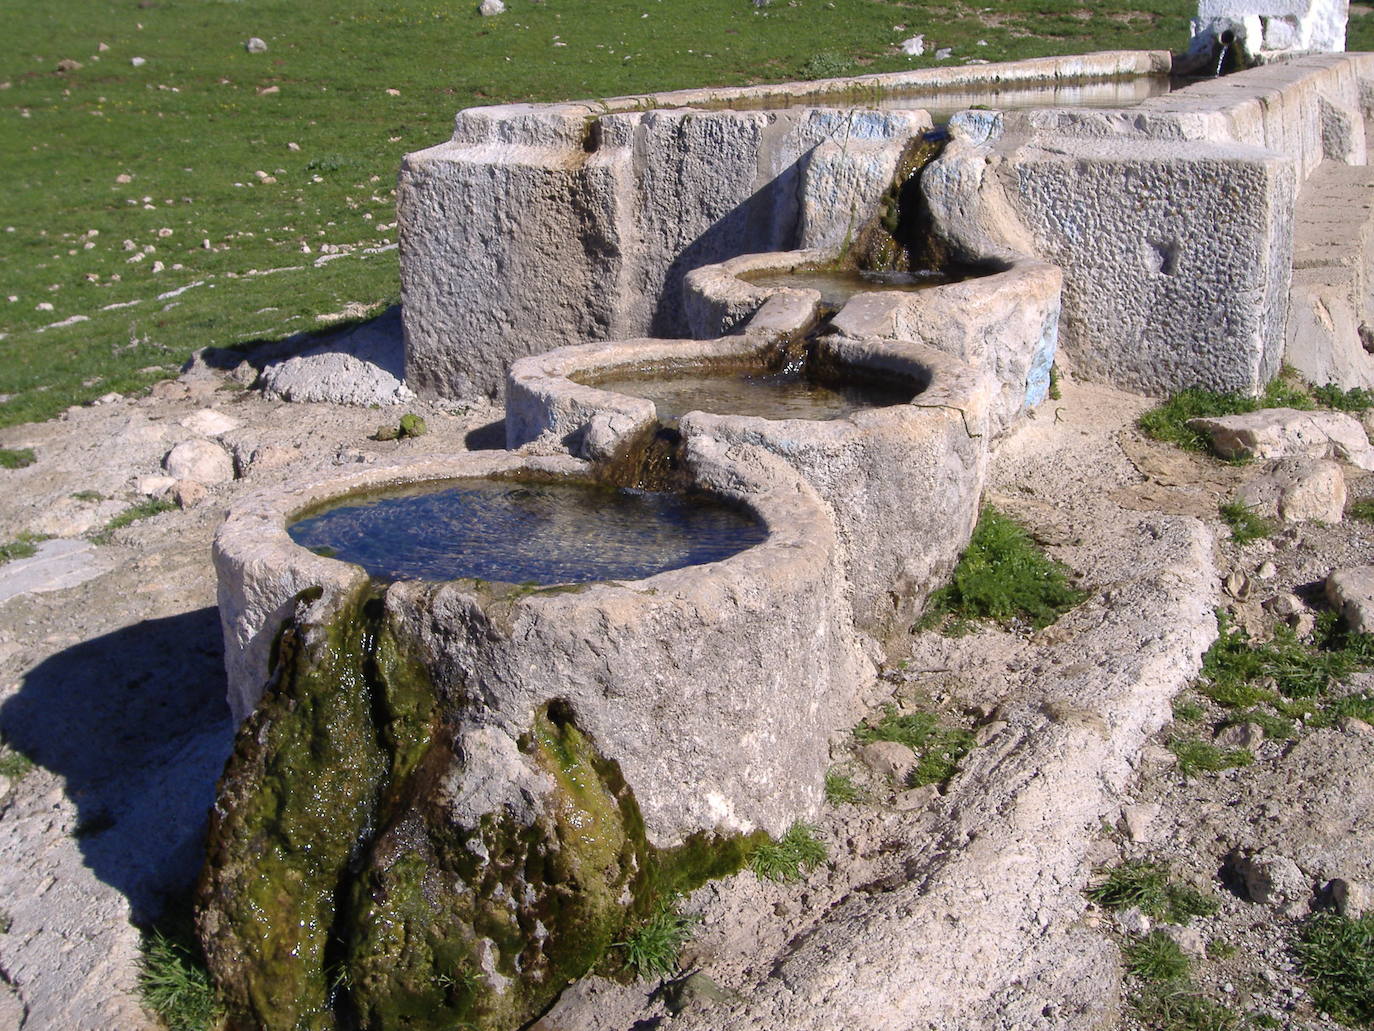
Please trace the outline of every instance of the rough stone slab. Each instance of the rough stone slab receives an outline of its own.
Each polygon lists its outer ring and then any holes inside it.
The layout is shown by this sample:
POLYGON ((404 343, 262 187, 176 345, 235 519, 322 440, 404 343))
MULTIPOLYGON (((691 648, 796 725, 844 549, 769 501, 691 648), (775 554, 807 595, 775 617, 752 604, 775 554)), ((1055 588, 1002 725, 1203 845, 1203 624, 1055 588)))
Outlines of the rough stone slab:
POLYGON ((1328 576, 1325 589, 1327 598, 1340 612, 1353 631, 1364 633, 1374 633, 1374 566, 1359 566, 1334 571, 1328 576))
POLYGON ((395 306, 381 316, 339 334, 299 355, 266 365, 261 373, 260 385, 268 395, 295 402, 324 402, 355 405, 391 405, 403 403, 415 396, 404 383, 404 354, 400 311, 395 306))
POLYGON ((28 593, 50 592, 78 585, 108 572, 112 565, 92 543, 83 540, 58 539, 42 541, 38 544, 36 554, 28 558, 15 559, 0 566, 0 602, 28 593))
POLYGON ((1325 458, 1332 457, 1348 462, 1362 469, 1374 469, 1374 454, 1364 429, 1358 420, 1345 413, 1277 408, 1221 417, 1189 419, 1189 426, 1208 436, 1216 453, 1223 458, 1254 458, 1273 459, 1297 457, 1325 458))
POLYGON ((1278 518, 1285 522, 1319 521, 1331 525, 1342 521, 1347 496, 1344 475, 1339 464, 1331 460, 1298 458, 1279 461, 1272 470, 1251 480, 1241 488, 1238 497, 1244 505, 1265 518, 1278 518))

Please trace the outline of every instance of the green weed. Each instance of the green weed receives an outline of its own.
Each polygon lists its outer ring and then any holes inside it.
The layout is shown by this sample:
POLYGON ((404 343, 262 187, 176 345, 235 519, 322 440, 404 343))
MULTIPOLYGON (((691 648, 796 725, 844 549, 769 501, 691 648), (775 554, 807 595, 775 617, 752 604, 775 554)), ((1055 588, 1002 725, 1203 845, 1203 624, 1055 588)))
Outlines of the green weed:
POLYGON ((638 978, 667 977, 678 969, 678 957, 683 945, 692 937, 693 929, 701 918, 682 914, 679 910, 680 896, 675 896, 661 902, 652 915, 622 942, 614 943, 613 947, 623 948, 626 965, 633 969, 638 978))
POLYGON ((1261 727, 1267 740, 1285 740, 1294 734, 1294 723, 1284 716, 1269 712, 1263 709, 1252 708, 1233 713, 1224 720, 1222 726, 1226 727, 1252 723, 1261 727))
POLYGON ((803 80, 811 80, 842 77, 854 73, 854 61, 848 57, 834 51, 821 51, 806 61, 799 70, 800 76, 803 80))
POLYGON ((854 783, 850 774, 839 769, 833 768, 826 772, 824 787, 826 801, 833 805, 849 804, 861 801, 862 793, 854 783))
POLYGON ((1190 961, 1176 942, 1162 931, 1153 931, 1146 936, 1128 941, 1123 949, 1126 968, 1131 975, 1148 982, 1175 982, 1186 980, 1190 971, 1190 961))
POLYGON ((1205 716, 1205 710, 1202 705, 1192 699, 1176 699, 1172 706, 1172 714, 1174 722, 1193 723, 1200 723, 1205 716))
POLYGON ((1062 400, 1062 392, 1060 380, 1060 374, 1056 364, 1052 364, 1050 370, 1048 396, 1050 400, 1062 400))
POLYGON ((1131 999, 1132 1007, 1145 1025, 1155 1031, 1238 1031, 1242 1026, 1240 1019, 1234 1012, 1214 1002, 1197 992, 1187 979, 1180 982, 1168 982, 1147 986, 1131 999))
POLYGON ((1230 527, 1232 539, 1236 544, 1245 544, 1255 540, 1269 537, 1274 533, 1276 528, 1273 522, 1259 515, 1250 507, 1237 499, 1221 504, 1219 510, 1222 519, 1230 527))
POLYGON ((161 498, 149 498, 132 506, 114 517, 99 531, 90 536, 94 542, 104 544, 112 540, 114 532, 136 522, 177 508, 175 502, 161 498))
POLYGON ((209 1031, 219 1025, 223 1015, 204 965, 191 949, 154 930, 145 937, 140 983, 143 998, 148 1008, 157 1014, 171 1031, 209 1031))
POLYGON ((1103 882, 1084 893, 1092 901, 1112 911, 1120 911, 1136 908, 1154 919, 1168 923, 1183 924, 1194 917, 1211 915, 1218 910, 1218 901, 1190 886, 1174 880, 1168 867, 1157 862, 1132 861, 1107 870, 1103 882))
POLYGON ((1047 556, 1018 523, 987 505, 949 583, 932 594, 918 628, 930 628, 970 619, 989 618, 1005 624, 1022 619, 1038 629, 1046 626, 1083 600, 1086 595, 1069 584, 1067 567, 1047 556))
POLYGON ((91 490, 83 490, 72 493, 71 497, 75 500, 86 502, 98 502, 104 500, 104 495, 99 492, 91 490))
POLYGON ((34 451, 28 448, 16 449, 0 448, 0 468, 9 469, 15 469, 24 468, 33 464, 36 460, 34 451))
POLYGON ((968 729, 946 726, 933 714, 922 712, 898 714, 890 708, 877 723, 861 725, 855 728, 854 737, 860 745, 876 741, 892 741, 906 745, 917 754, 917 764, 907 778, 908 786, 915 787, 947 781, 958 769, 958 764, 974 747, 975 737, 968 729))
POLYGON ((44 535, 38 535, 25 532, 21 534, 14 540, 0 544, 0 565, 13 560, 31 557, 37 553, 37 545, 48 537, 44 535))
POLYGON ((1224 749, 1208 742, 1193 738, 1174 738, 1168 742, 1168 747, 1177 758, 1177 767, 1181 775, 1187 778, 1198 772, 1216 772, 1250 765, 1254 758, 1249 751, 1241 748, 1224 749))
POLYGON ((1323 386, 1311 388, 1314 398, 1324 407, 1346 412, 1361 413, 1374 405, 1374 394, 1366 389, 1358 387, 1343 391, 1337 384, 1329 383, 1323 386))
POLYGON ((0 747, 0 775, 16 781, 21 780, 34 768, 34 763, 26 756, 7 746, 0 747))
POLYGON ((1311 998, 1318 1007, 1345 1022, 1364 1024, 1374 1023, 1374 913, 1354 920, 1325 911, 1313 917, 1304 927, 1295 948, 1304 976, 1310 981, 1311 998))
POLYGON ((1208 958, 1216 960, 1224 960, 1232 958, 1237 955, 1239 950, 1237 946, 1218 937, 1208 939, 1205 951, 1208 958))
POLYGON ((786 882, 798 880, 804 871, 811 871, 826 859, 827 847, 816 837, 816 829, 809 824, 800 821, 792 825, 781 839, 775 842, 766 842, 755 849, 750 858, 750 867, 758 877, 772 881, 786 882))
POLYGON ((1198 689, 1206 696, 1227 707, 1244 708, 1263 703, 1276 704, 1275 689, 1288 699, 1316 698, 1327 693, 1332 686, 1357 671, 1374 666, 1374 635, 1356 634, 1344 629, 1334 613, 1326 612, 1319 615, 1313 643, 1308 645, 1286 626, 1278 627, 1271 641, 1261 644, 1252 643, 1244 630, 1233 626, 1225 613, 1218 613, 1219 636, 1205 656, 1198 689))
POLYGON ((1354 502, 1349 505, 1347 513, 1350 517, 1365 521, 1374 521, 1374 498, 1366 498, 1354 502))
POLYGON ((1374 694, 1366 692, 1341 697, 1329 705, 1329 711, 1332 718, 1349 717, 1361 720, 1374 726, 1374 694))

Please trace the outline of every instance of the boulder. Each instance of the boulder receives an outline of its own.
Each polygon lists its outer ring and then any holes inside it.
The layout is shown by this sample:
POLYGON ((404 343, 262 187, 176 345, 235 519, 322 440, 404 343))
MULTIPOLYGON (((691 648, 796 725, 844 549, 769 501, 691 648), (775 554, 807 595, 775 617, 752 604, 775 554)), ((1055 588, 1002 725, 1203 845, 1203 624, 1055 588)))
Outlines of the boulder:
POLYGON ((1239 491, 1238 499, 1248 508, 1265 518, 1278 518, 1285 522, 1317 521, 1332 524, 1339 523, 1343 517, 1346 499, 1345 479, 1339 464, 1330 460, 1297 458, 1279 461, 1269 472, 1247 482, 1239 491))
POLYGON ((232 481, 234 477, 234 465, 230 455, 223 447, 209 440, 198 439, 183 442, 172 448, 164 458, 163 465, 169 475, 178 480, 193 480, 206 485, 212 485, 232 481))
POLYGON ((1338 609, 1351 629, 1360 633, 1374 633, 1374 566, 1367 565, 1334 570, 1327 578, 1325 592, 1330 603, 1338 609))
POLYGON ((1360 421, 1344 413, 1276 408, 1229 416, 1188 420, 1188 425, 1209 437, 1214 451, 1223 458, 1257 458, 1274 459, 1298 457, 1341 459, 1366 470, 1374 469, 1374 451, 1360 421))
POLYGON ((1309 908, 1312 888, 1308 878, 1291 858, 1278 854, 1262 852, 1250 855, 1243 855, 1236 859, 1234 866, 1244 883, 1247 895, 1254 902, 1281 910, 1291 916, 1305 915, 1309 908))
POLYGON ((911 748, 901 743, 890 741, 874 741, 859 748, 859 756, 866 766, 880 775, 902 780, 916 763, 916 755, 911 748))

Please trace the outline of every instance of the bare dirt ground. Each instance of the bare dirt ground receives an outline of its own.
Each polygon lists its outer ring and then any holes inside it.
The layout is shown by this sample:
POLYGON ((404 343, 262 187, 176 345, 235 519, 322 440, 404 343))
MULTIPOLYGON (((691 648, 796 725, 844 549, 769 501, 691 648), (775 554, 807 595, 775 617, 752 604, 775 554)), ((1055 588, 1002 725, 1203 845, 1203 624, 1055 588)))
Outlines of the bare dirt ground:
MULTIPOLYGON (((796 885, 762 883, 748 873, 702 890, 689 903, 704 919, 688 960, 721 987, 721 998, 690 992, 684 1026, 784 1028, 829 958, 833 969, 864 962, 861 937, 900 953, 909 925, 879 926, 876 913, 947 903, 946 944, 992 932, 1055 940, 1001 956, 1058 958, 1060 975, 994 992, 981 1016, 907 1024, 944 1028, 1134 1026, 1121 997, 1116 920, 1081 899, 1092 869, 1128 857, 1162 858, 1221 902, 1217 915, 1194 922, 1201 940, 1221 943, 1196 960, 1198 987, 1239 1014, 1260 1013, 1293 1030, 1330 1026, 1310 1004, 1288 948, 1299 912, 1249 901, 1227 864, 1239 850, 1266 850, 1292 858, 1309 881, 1313 905, 1332 876, 1371 880, 1374 740, 1366 724, 1300 731, 1293 740, 1259 744, 1252 767, 1182 778, 1162 745, 1169 695, 1186 687, 1194 669, 1121 672, 1121 712, 1098 710, 1087 701, 1099 682, 1106 699, 1118 674, 1112 643, 1144 663, 1155 640, 1182 664, 1205 644, 1191 627, 1140 628, 1132 567, 1158 541, 1177 550, 1158 611, 1191 614, 1220 600, 1257 631, 1271 618, 1261 603, 1282 591, 1308 596, 1333 567, 1373 561, 1367 524, 1299 525, 1240 549, 1230 543, 1215 506, 1258 469, 1223 465, 1143 440, 1132 425, 1147 400, 1073 384, 1000 449, 993 476, 996 499, 1082 575, 1094 601, 1060 627, 1037 634, 988 628, 958 641, 922 634, 907 670, 890 670, 874 695, 931 702, 981 732, 978 757, 944 789, 913 800, 855 764, 849 742, 836 742, 836 761, 856 770, 868 801, 829 807, 821 828, 831 859, 796 885), (1082 784, 1089 798, 1065 825, 1079 828, 1062 863, 1042 853, 1023 858, 1057 872, 1034 882, 1043 899, 980 929, 965 881, 951 889, 947 843, 959 839, 964 873, 990 899, 1005 869, 980 859, 971 828, 981 796, 1019 814, 1036 770, 1014 791, 999 782, 1015 753, 1053 773, 1075 746, 1102 740, 1100 769, 1086 760, 1063 785, 1082 784), (1251 580, 1244 603, 1221 592, 1226 574, 1239 570, 1251 580), (1122 810, 1144 803, 1152 817, 1127 834, 1122 810)), ((201 368, 140 398, 110 399, 48 423, 0 430, 0 447, 34 449, 35 465, 0 472, 0 543, 26 532, 81 538, 139 499, 139 478, 156 476, 171 445, 200 435, 180 421, 208 407, 242 424, 218 436, 240 471, 197 503, 130 524, 79 558, 90 580, 0 600, 0 726, 6 750, 34 761, 33 770, 0 780, 0 1028, 153 1028, 137 997, 138 923, 192 883, 215 780, 231 745, 209 545, 227 507, 251 491, 327 477, 352 464, 501 444, 498 409, 415 402, 395 410, 276 402, 239 387, 229 375, 201 368), (407 410, 423 415, 431 431, 421 438, 379 443, 368 436, 407 410)), ((656 1026, 676 1004, 649 984, 624 987, 591 978, 545 1018, 547 1028, 656 1026)), ((997 982, 999 953, 980 948, 897 958, 893 973, 931 984, 997 982)), ((1369 493, 1374 484, 1351 478, 1352 497, 1369 493)), ((851 969, 857 994, 866 971, 851 969)))

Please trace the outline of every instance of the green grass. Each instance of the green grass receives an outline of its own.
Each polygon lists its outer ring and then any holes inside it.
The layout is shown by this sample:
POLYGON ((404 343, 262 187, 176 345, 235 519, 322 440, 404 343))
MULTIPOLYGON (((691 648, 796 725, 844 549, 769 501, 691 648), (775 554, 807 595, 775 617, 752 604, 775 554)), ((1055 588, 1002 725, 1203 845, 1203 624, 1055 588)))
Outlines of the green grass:
POLYGON ((1233 500, 1220 505, 1219 512, 1222 519, 1230 527, 1233 543, 1242 544, 1272 536, 1276 529, 1275 524, 1271 521, 1258 515, 1252 508, 1237 500, 1233 500))
POLYGON ((1069 584, 1067 567, 1045 555, 1023 527, 991 506, 984 507, 969 544, 955 568, 950 583, 932 594, 919 627, 954 627, 969 619, 991 619, 1005 624, 1021 620, 1039 629, 1055 621, 1060 615, 1083 600, 1086 595, 1069 584))
POLYGON ((1365 1026, 1374 1023, 1374 914, 1352 920, 1326 911, 1315 916, 1306 924, 1295 947, 1303 975, 1309 980, 1312 1000, 1320 1008, 1344 1022, 1365 1026))
POLYGON ((1160 862, 1134 861, 1106 870, 1103 882, 1085 892, 1092 901, 1112 911, 1122 911, 1134 908, 1157 920, 1169 923, 1184 924, 1194 917, 1211 915, 1219 909, 1217 900, 1187 885, 1174 880, 1168 867, 1160 862))
POLYGON ((1343 390, 1336 384, 1329 383, 1323 386, 1312 388, 1312 393, 1317 402, 1323 406, 1335 410, 1354 413, 1362 413, 1374 404, 1374 393, 1359 387, 1343 390))
POLYGON ((1150 985, 1131 999, 1132 1007, 1145 1025, 1155 1031, 1237 1031, 1244 1026, 1234 1012, 1214 1002, 1196 991, 1186 979, 1183 983, 1167 982, 1161 985, 1150 985))
POLYGON ((1123 951, 1127 972, 1140 980, 1152 982, 1175 982, 1186 980, 1190 972, 1191 963, 1178 944, 1163 931, 1153 931, 1144 937, 1129 940, 1124 947, 1123 951))
POLYGON ((0 775, 16 781, 22 780, 34 767, 34 763, 26 756, 7 746, 0 746, 0 775))
POLYGON ((1176 755, 1178 771, 1186 778, 1201 772, 1217 772, 1233 768, 1244 767, 1253 764, 1253 756, 1248 750, 1239 748, 1226 749, 1196 738, 1176 737, 1168 741, 1168 748, 1176 755))
POLYGON ((1206 714, 1204 707, 1196 701, 1189 699, 1176 699, 1172 706, 1172 714, 1174 722, 1193 723, 1198 723, 1202 721, 1206 714))
POLYGON ((26 532, 22 532, 16 539, 8 542, 0 543, 0 565, 14 560, 31 557, 37 553, 37 545, 47 538, 43 535, 37 535, 26 532))
POLYGON ((899 714, 889 708, 878 722, 861 724, 853 730, 855 739, 860 745, 876 741, 891 741, 906 745, 916 753, 917 763, 906 780, 909 787, 943 783, 958 771, 959 763, 974 747, 975 737, 968 729, 943 725, 937 716, 926 712, 899 714))
POLYGON ((851 804, 860 801, 864 795, 854 782, 850 774, 837 768, 832 768, 825 774, 824 791, 826 801, 833 805, 851 804))
POLYGON ((1374 521, 1374 498, 1367 498, 1356 501, 1349 505, 1348 511, 1348 515, 1354 518, 1365 521, 1374 521))
POLYGON ((1284 740, 1292 737, 1295 729, 1292 720, 1282 715, 1259 708, 1252 708, 1234 712, 1227 716, 1221 726, 1227 727, 1251 723, 1261 727, 1267 740, 1284 740))
POLYGON ((91 539, 98 543, 107 543, 112 539, 114 532, 133 523, 178 508, 174 501, 161 498, 150 498, 132 506, 114 517, 99 531, 91 535, 91 539))
POLYGON ((402 154, 447 141, 458 109, 481 104, 587 98, 696 86, 778 81, 839 71, 863 73, 935 66, 934 49, 954 47, 953 64, 1130 47, 1180 47, 1186 40, 1191 0, 1102 0, 1081 20, 1068 0, 1012 0, 998 6, 991 26, 975 7, 911 7, 897 0, 801 0, 757 9, 747 0, 562 0, 515 4, 501 17, 482 18, 473 3, 259 0, 253 3, 50 0, 9 6, 1 52, 0 133, 6 141, 6 190, 0 200, 0 395, 0 426, 44 418, 112 390, 129 392, 170 373, 196 348, 283 337, 350 303, 394 300, 399 291, 396 255, 364 253, 396 242, 393 187, 402 154), (911 59, 894 46, 917 30, 927 35, 927 55, 911 59), (254 33, 269 43, 268 53, 249 55, 241 44, 254 33), (349 255, 316 267, 324 247, 352 249, 349 255), (84 66, 65 74, 55 70, 64 57, 84 66), (39 332, 76 315, 89 321, 39 332))
POLYGON ((0 468, 7 469, 15 469, 24 468, 36 462, 35 452, 29 448, 18 449, 0 448, 0 468))
POLYGON ((1198 689, 1218 704, 1231 708, 1245 708, 1282 701, 1275 692, 1290 700, 1314 699, 1326 695, 1334 685, 1357 671, 1374 667, 1374 635, 1350 633, 1344 629, 1333 612, 1320 613, 1312 645, 1304 642, 1287 626, 1279 626, 1270 642, 1254 643, 1242 628, 1233 627, 1225 613, 1218 613, 1219 636, 1204 657, 1198 689))
POLYGON ((1313 399, 1304 391, 1282 376, 1270 382, 1261 396, 1255 397, 1237 392, 1215 392, 1198 388, 1187 389, 1172 396, 1140 417, 1137 425, 1148 437, 1198 452, 1209 452, 1209 443, 1206 437, 1187 425, 1188 420, 1247 413, 1264 408, 1282 407, 1312 409, 1313 399))
POLYGON ((624 961, 640 979, 671 976, 678 968, 678 957, 684 944, 692 937, 693 930, 699 922, 700 917, 684 915, 679 911, 680 897, 676 896, 661 902, 649 918, 624 940, 612 946, 624 949, 624 961))
POLYGON ((800 821, 792 825, 781 839, 763 843, 754 850, 749 861, 750 867, 759 878, 781 882, 788 882, 800 879, 804 871, 812 870, 825 860, 827 853, 826 846, 816 837, 816 829, 807 823, 800 821))
POLYGON ((193 950, 155 930, 145 936, 140 985, 145 1005, 160 1017, 170 1031, 209 1031, 219 1025, 222 1015, 207 971, 193 950))

